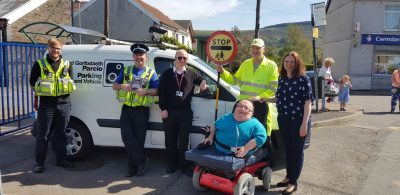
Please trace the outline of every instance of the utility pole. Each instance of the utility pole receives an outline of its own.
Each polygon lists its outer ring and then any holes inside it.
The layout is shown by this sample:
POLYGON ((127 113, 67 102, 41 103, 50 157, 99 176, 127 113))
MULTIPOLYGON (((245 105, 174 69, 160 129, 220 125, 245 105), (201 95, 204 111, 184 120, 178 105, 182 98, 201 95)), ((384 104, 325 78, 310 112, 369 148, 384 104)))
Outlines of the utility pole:
POLYGON ((109 4, 109 0, 104 0, 104 34, 108 39, 109 35, 109 9, 108 10, 109 4))
POLYGON ((255 32, 255 38, 259 38, 259 28, 260 12, 260 8, 261 0, 257 0, 256 13, 256 17, 255 32))
MULTIPOLYGON (((318 82, 317 65, 316 48, 315 43, 316 37, 312 36, 312 42, 313 56, 314 68, 313 66, 314 74, 314 84, 315 90, 314 88, 315 93, 314 93, 316 101, 315 100, 316 112, 319 113, 318 98, 318 88, 319 84, 318 82)), ((311 24, 313 29, 317 27, 315 27, 314 12, 314 6, 312 3, 311 8, 311 24)), ((324 101, 323 98, 322 101, 324 101)))
POLYGON ((74 0, 69 1, 72 3, 70 3, 71 5, 71 26, 74 26, 73 13, 74 8, 73 10, 74 0))

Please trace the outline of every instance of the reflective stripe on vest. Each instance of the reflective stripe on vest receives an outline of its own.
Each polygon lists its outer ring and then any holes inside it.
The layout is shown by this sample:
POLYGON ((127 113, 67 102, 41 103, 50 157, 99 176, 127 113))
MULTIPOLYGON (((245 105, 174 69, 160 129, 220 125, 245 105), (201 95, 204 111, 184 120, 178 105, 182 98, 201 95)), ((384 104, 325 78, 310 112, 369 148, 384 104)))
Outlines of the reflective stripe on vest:
POLYGON ((69 66, 69 62, 67 60, 61 59, 60 66, 55 74, 51 66, 47 61, 47 57, 44 58, 37 61, 41 70, 41 75, 38 79, 35 84, 35 91, 36 95, 41 96, 55 96, 53 97, 69 94, 76 89, 74 82, 69 75, 68 70, 69 66))
MULTIPOLYGON (((154 97, 146 95, 144 96, 138 96, 134 91, 132 92, 128 92, 123 90, 119 90, 115 93, 117 93, 117 98, 120 102, 124 102, 125 105, 133 107, 138 106, 149 106, 154 103, 154 97)), ((146 66, 146 67, 145 71, 139 76, 143 79, 144 83, 142 83, 142 87, 148 90, 151 78, 155 72, 151 69, 146 66)), ((132 81, 133 75, 133 66, 129 66, 124 69, 124 75, 123 84, 125 84, 132 81)))

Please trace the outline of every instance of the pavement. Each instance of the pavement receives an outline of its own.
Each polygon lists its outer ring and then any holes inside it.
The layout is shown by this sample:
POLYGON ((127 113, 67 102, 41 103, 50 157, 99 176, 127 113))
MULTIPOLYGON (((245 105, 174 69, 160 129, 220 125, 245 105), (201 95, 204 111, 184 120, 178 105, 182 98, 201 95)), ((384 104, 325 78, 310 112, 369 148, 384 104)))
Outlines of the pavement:
POLYGON ((345 109, 347 110, 345 111, 339 111, 340 107, 339 102, 335 101, 336 102, 326 103, 326 111, 321 111, 322 103, 320 99, 318 105, 320 110, 317 114, 315 107, 315 103, 312 111, 312 126, 314 127, 318 127, 335 125, 344 123, 352 121, 360 117, 361 117, 364 112, 364 109, 360 106, 353 104, 347 104, 345 109))

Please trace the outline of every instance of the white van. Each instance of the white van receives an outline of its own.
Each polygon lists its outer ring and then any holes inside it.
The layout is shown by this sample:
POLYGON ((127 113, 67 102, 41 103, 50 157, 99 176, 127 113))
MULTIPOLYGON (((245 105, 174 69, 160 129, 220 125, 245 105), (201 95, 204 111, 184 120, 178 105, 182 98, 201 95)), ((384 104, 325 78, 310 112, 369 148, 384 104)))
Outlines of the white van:
MULTIPOLYGON (((118 75, 125 67, 133 64, 132 54, 130 50, 130 46, 124 45, 64 45, 62 54, 65 59, 69 60, 73 68, 73 78, 78 89, 71 94, 72 108, 70 122, 66 131, 68 139, 67 153, 70 158, 77 159, 83 158, 90 150, 93 145, 100 146, 114 146, 123 147, 123 143, 121 139, 119 121, 122 104, 116 99, 116 95, 112 88, 112 85, 118 75)), ((200 127, 214 123, 215 104, 216 105, 215 97, 217 85, 217 71, 197 57, 189 54, 188 67, 197 72, 207 81, 210 90, 210 94, 200 94, 195 88, 195 93, 192 99, 193 121, 193 126, 190 136, 190 142, 191 146, 195 146, 203 140, 204 136, 201 134, 200 127)), ((164 148, 164 138, 163 127, 158 104, 151 105, 150 111, 149 128, 147 132, 145 146, 147 148, 164 148)), ((148 55, 148 66, 156 71, 159 77, 164 70, 173 66, 175 50, 162 50, 158 48, 150 48, 148 55)), ((221 79, 220 95, 218 106, 218 118, 224 114, 232 112, 233 106, 239 94, 238 90, 221 79)), ((273 129, 277 129, 276 112, 276 107, 271 103, 269 107, 274 116, 273 125, 273 129)))

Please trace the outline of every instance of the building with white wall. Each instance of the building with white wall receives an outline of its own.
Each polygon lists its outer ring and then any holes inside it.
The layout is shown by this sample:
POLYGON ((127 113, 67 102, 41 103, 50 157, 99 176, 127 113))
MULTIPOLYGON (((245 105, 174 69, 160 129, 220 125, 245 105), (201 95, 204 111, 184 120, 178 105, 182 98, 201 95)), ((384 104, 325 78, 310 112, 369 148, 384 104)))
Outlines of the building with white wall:
POLYGON ((328 0, 326 5, 327 21, 324 44, 323 48, 325 57, 331 56, 335 59, 335 63, 333 67, 333 77, 338 80, 343 74, 349 74, 353 84, 353 89, 358 90, 385 89, 389 89, 391 85, 391 72, 396 68, 400 66, 400 0, 328 0))

